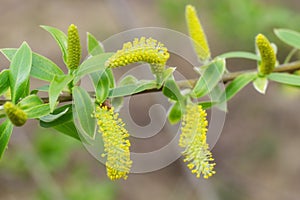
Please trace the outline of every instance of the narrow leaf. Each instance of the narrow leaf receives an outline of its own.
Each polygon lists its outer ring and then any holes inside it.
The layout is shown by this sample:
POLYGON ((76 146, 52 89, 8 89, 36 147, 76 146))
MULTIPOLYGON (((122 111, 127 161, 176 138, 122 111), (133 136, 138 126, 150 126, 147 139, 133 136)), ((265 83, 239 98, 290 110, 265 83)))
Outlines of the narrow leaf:
POLYGON ((89 54, 93 56, 98 55, 102 53, 104 53, 104 49, 101 43, 97 41, 97 40, 91 33, 87 33, 87 47, 89 54))
POLYGON ((164 82, 171 76, 176 69, 176 67, 171 67, 167 68, 167 69, 163 71, 162 80, 161 78, 161 83, 159 84, 160 86, 161 87, 164 82))
POLYGON ((0 126, 0 161, 1 159, 2 158, 4 153, 7 148, 8 143, 10 139, 11 133, 12 135, 13 126, 11 122, 9 121, 11 120, 7 120, 3 122, 0 126))
POLYGON ((1 70, 0 77, 0 96, 8 90, 10 84, 9 79, 9 70, 3 70, 2 72, 1 70))
POLYGON ((234 96, 243 88, 249 83, 254 80, 257 76, 257 74, 255 73, 248 73, 239 76, 232 81, 226 88, 222 95, 221 94, 220 101, 222 102, 230 100, 233 96, 234 96))
POLYGON ((179 88, 176 83, 173 75, 171 75, 165 82, 164 87, 163 85, 163 89, 162 91, 164 95, 172 100, 177 101, 182 101, 183 99, 183 97, 181 93, 179 88))
POLYGON ((29 79, 32 62, 32 53, 30 48, 25 41, 17 51, 11 62, 10 69, 9 79, 11 88, 12 102, 15 103, 22 97, 28 95, 26 94, 29 90, 29 79))
POLYGON ((55 40, 59 46, 61 50, 62 54, 62 57, 65 64, 67 63, 67 37, 65 33, 58 29, 53 27, 47 26, 40 26, 44 29, 50 33, 55 40))
POLYGON ((17 104, 19 108, 20 107, 23 110, 39 105, 43 104, 43 102, 40 98, 39 96, 35 95, 30 95, 28 96, 23 99, 17 104))
POLYGON ((253 81, 253 85, 256 90, 262 94, 265 94, 268 84, 268 79, 265 77, 258 77, 253 81))
POLYGON ((300 49, 300 33, 292 30, 284 29, 275 29, 274 31, 277 37, 285 43, 289 45, 298 49, 300 49))
POLYGON ((138 79, 135 77, 131 75, 128 75, 123 78, 122 79, 119 83, 118 86, 122 86, 129 85, 138 84, 138 79))
POLYGON ((37 105, 32 107, 25 110, 23 111, 26 113, 28 118, 30 119, 34 119, 42 117, 48 115, 50 112, 50 108, 49 104, 40 104, 42 105, 37 105))
POLYGON ((73 120, 69 120, 71 121, 67 121, 60 124, 56 126, 53 126, 54 129, 64 134, 74 138, 80 141, 81 141, 81 137, 80 139, 79 134, 77 128, 76 128, 74 123, 73 120))
POLYGON ((114 53, 104 53, 99 55, 91 57, 83 62, 79 67, 76 73, 75 81, 75 84, 83 77, 86 75, 102 70, 106 69, 105 64, 106 60, 114 53))
POLYGON ((95 119, 91 116, 94 112, 94 104, 91 99, 89 95, 85 90, 80 87, 77 86, 73 88, 73 95, 75 108, 76 109, 72 111, 77 113, 74 114, 78 117, 79 127, 81 127, 84 132, 84 134, 88 136, 93 139, 95 137, 96 123, 95 119))
POLYGON ((300 76, 298 75, 289 74, 285 73, 272 73, 267 77, 271 80, 276 82, 290 85, 295 86, 300 86, 300 76))
POLYGON ((72 81, 73 77, 70 75, 67 75, 63 76, 55 76, 51 83, 50 82, 49 91, 49 99, 51 113, 54 109, 56 104, 56 102, 60 94, 67 85, 72 81))
POLYGON ((201 102, 198 102, 198 105, 201 105, 204 110, 206 110, 210 108, 215 105, 217 105, 217 102, 205 101, 201 102))
POLYGON ((183 108, 178 101, 174 103, 170 109, 168 115, 168 119, 171 124, 175 124, 179 122, 181 119, 183 112, 183 108))
POLYGON ((31 95, 30 95, 21 100, 17 105, 20 109, 21 109, 26 113, 28 118, 31 119, 38 118, 49 114, 50 113, 50 109, 49 104, 44 104, 44 103, 37 95, 33 94, 31 95))
POLYGON ((72 137, 78 140, 80 140, 78 131, 77 130, 74 124, 73 119, 72 105, 68 104, 60 107, 54 110, 53 113, 46 116, 40 118, 40 126, 46 128, 53 128, 60 132, 64 134, 72 137))
POLYGON ((55 126, 56 126, 64 122, 72 120, 72 104, 68 104, 57 108, 50 114, 46 116, 40 118, 40 126, 45 128, 49 128, 55 126))
MULTIPOLYGON (((30 73, 31 76, 40 80, 42 80, 50 82, 52 81, 55 75, 63 75, 64 73, 56 64, 49 59, 43 56, 36 53, 32 53, 32 65, 30 73)), ((10 62, 18 49, 11 48, 8 48, 6 49, 2 49, 0 50, 5 56, 10 62)))
POLYGON ((248 59, 255 60, 259 61, 260 59, 261 58, 257 55, 253 53, 249 52, 236 51, 234 52, 230 52, 219 55, 218 58, 228 59, 229 58, 243 58, 248 59))
POLYGON ((95 89, 96 99, 98 103, 103 103, 107 98, 109 93, 110 85, 110 81, 108 76, 106 72, 107 71, 104 71, 101 76, 97 84, 96 85, 95 89))
POLYGON ((148 90, 155 89, 157 85, 155 81, 139 81, 139 83, 137 84, 132 84, 119 87, 114 88, 110 90, 108 98, 122 97, 132 95, 136 93, 137 93, 148 90))
POLYGON ((193 96, 198 98, 206 95, 207 94, 218 84, 222 77, 226 67, 225 64, 225 59, 218 59, 208 64, 210 65, 206 66, 204 71, 200 78, 198 80, 192 92, 192 94, 193 96))

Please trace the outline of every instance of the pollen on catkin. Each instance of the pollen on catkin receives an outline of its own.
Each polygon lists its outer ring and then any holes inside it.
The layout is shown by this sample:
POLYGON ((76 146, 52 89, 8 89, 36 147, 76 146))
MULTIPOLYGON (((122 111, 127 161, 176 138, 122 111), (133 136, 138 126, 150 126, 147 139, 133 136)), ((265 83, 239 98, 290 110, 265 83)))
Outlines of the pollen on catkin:
POLYGON ((196 9, 192 6, 191 5, 187 5, 186 7, 185 14, 189 35, 191 37, 194 48, 198 56, 201 61, 206 61, 210 59, 211 55, 209 47, 205 33, 203 29, 200 21, 197 15, 196 9))
POLYGON ((259 33, 256 37, 256 45, 261 57, 261 60, 258 67, 258 71, 259 75, 264 76, 269 74, 274 70, 276 62, 276 55, 274 50, 269 41, 264 35, 260 34, 259 33))
POLYGON ((98 128, 98 133, 102 134, 102 138, 104 143, 104 152, 101 156, 106 157, 106 161, 107 175, 111 180, 116 180, 122 178, 126 180, 132 164, 130 157, 130 143, 129 138, 128 140, 129 135, 127 131, 124 127, 125 125, 121 118, 119 118, 118 113, 114 113, 114 109, 113 107, 109 109, 107 106, 97 106, 95 111, 94 116, 97 120, 98 128))
POLYGON ((135 38, 133 42, 128 42, 123 45, 123 49, 119 50, 106 61, 106 67, 110 67, 113 68, 121 66, 125 66, 132 63, 141 62, 146 62, 151 65, 151 69, 154 74, 159 74, 163 72, 166 63, 169 57, 169 54, 166 47, 161 43, 154 39, 150 38, 141 37, 141 39, 135 38))
POLYGON ((191 104, 187 104, 186 112, 183 117, 182 124, 181 133, 179 141, 179 146, 186 149, 181 153, 185 156, 184 162, 188 162, 187 166, 191 171, 192 173, 196 174, 196 178, 200 178, 201 174, 206 179, 215 174, 214 168, 215 164, 211 161, 213 161, 212 154, 209 149, 209 145, 207 143, 207 130, 208 122, 206 118, 207 114, 205 110, 203 110, 201 105, 191 104))
POLYGON ((12 103, 10 102, 6 102, 4 105, 4 110, 6 114, 12 123, 16 126, 21 126, 25 124, 27 120, 27 114, 22 110, 12 103))
POLYGON ((72 70, 77 69, 80 63, 81 55, 81 50, 80 39, 77 27, 73 24, 71 24, 68 29, 67 49, 67 67, 72 70))

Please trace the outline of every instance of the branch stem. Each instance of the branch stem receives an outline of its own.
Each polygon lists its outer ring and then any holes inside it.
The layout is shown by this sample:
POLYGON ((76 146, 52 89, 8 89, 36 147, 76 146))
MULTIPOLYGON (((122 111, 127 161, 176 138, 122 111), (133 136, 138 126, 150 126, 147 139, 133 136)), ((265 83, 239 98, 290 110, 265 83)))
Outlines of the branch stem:
MULTIPOLYGON (((273 72, 286 73, 291 73, 297 70, 300 70, 300 60, 293 62, 289 63, 280 65, 279 66, 275 68, 273 72)), ((228 73, 223 75, 222 80, 224 84, 233 80, 240 75, 247 73, 255 72, 257 70, 242 70, 244 71, 240 71, 228 73)), ((181 88, 193 88, 196 83, 197 79, 191 79, 187 80, 177 81, 178 86, 181 88)), ((60 103, 64 102, 68 102, 72 101, 72 96, 69 94, 64 94, 60 96, 58 100, 60 103)), ((162 88, 155 88, 153 89, 146 90, 135 94, 134 95, 149 93, 154 92, 158 92, 162 90, 162 88)), ((46 103, 48 103, 50 98, 46 97, 42 97, 41 99, 46 103)), ((0 99, 0 105, 3 105, 7 100, 0 99)), ((90 96, 95 96, 94 92, 89 92, 90 96)))

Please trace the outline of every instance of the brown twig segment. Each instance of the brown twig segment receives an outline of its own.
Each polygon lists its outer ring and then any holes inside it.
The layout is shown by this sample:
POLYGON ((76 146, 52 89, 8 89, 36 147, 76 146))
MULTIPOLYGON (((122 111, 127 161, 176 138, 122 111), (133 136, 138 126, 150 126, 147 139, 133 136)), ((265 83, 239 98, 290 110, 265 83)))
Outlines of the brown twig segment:
MULTIPOLYGON (((286 73, 291 73, 295 71, 300 70, 300 60, 294 62, 280 65, 276 67, 273 71, 273 72, 286 73)), ((222 80, 224 84, 233 80, 240 75, 247 73, 256 72, 256 70, 243 70, 245 71, 240 71, 228 73, 223 75, 222 80)), ((181 88, 193 88, 196 83, 197 79, 191 79, 187 80, 177 81, 177 85, 181 88)), ((69 94, 64 94, 60 96, 59 96, 58 100, 60 103, 65 102, 69 102, 73 100, 71 95, 69 94)), ((162 90, 162 88, 154 88, 156 89, 152 89, 146 90, 132 95, 144 94, 147 93, 158 92, 162 90)), ((48 103, 50 98, 46 97, 42 97, 41 99, 46 103, 48 103)), ((4 99, 0 100, 0 105, 2 105, 6 102, 11 100, 2 100, 4 99)), ((90 96, 93 97, 95 96, 94 92, 89 92, 90 96)))

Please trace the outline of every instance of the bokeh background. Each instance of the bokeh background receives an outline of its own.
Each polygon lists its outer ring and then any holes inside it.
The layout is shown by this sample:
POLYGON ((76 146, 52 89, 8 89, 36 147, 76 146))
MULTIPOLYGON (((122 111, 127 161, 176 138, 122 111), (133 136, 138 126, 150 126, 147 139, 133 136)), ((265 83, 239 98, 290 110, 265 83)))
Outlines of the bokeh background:
MULTIPOLYGON (((55 199, 86 200, 148 200, 152 199, 177 200, 196 200, 200 199, 219 200, 249 200, 253 199, 296 200, 300 198, 300 136, 299 132, 300 94, 295 88, 285 87, 272 83, 265 96, 258 94, 250 84, 232 100, 228 104, 229 110, 221 137, 213 150, 217 165, 217 174, 208 180, 198 180, 191 176, 181 159, 161 170, 145 174, 132 174, 127 181, 110 182, 105 176, 105 167, 91 156, 79 142, 53 131, 39 128, 37 122, 31 121, 24 127, 15 129, 4 158, 0 163, 0 199, 7 200, 51 200, 55 199)), ((263 33, 278 45, 281 63, 290 49, 278 40, 273 33, 273 28, 289 28, 299 31, 300 17, 299 13, 300 5, 297 0, 229 0, 225 1, 211 0, 186 1, 182 0, 105 0, 89 0, 85 1, 75 0, 53 1, 33 0, 0 0, 0 48, 18 47, 25 39, 33 50, 55 61, 58 65, 63 66, 59 49, 50 35, 40 28, 39 25, 50 25, 65 31, 72 22, 79 27, 83 46, 85 46, 85 33, 90 32, 100 40, 104 40, 112 35, 131 28, 151 26, 164 27, 187 33, 184 17, 184 7, 188 2, 196 6, 209 40, 212 52, 214 56, 227 51, 240 50, 254 51, 254 38, 257 33, 263 33)), ((230 71, 255 68, 257 63, 244 60, 228 60, 230 71)), ((149 122, 147 107, 142 111, 144 101, 140 101, 132 111, 136 116, 137 123, 145 124, 149 122)), ((9 64, 2 55, 0 61, 1 70, 9 64)), ((183 62, 182 66, 177 65, 180 71, 185 67, 183 62)), ((295 55, 293 59, 298 59, 300 55, 295 55)), ((190 69, 190 77, 195 76, 190 69)), ((34 82, 37 86, 40 82, 34 82)))

